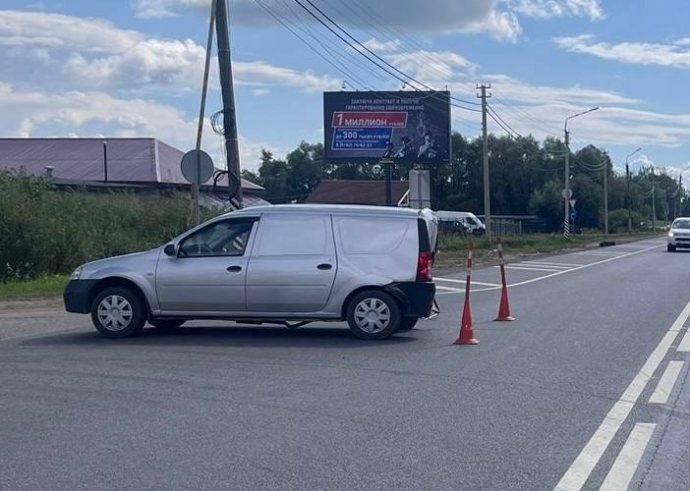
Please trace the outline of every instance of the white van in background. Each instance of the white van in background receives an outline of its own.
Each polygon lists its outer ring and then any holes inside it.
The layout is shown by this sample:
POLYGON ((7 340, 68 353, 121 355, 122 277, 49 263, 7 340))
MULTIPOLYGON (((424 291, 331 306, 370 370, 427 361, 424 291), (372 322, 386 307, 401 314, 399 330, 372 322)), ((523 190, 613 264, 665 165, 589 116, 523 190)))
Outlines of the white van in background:
POLYGON ((435 213, 439 222, 441 223, 448 222, 452 222, 459 223, 464 229, 467 234, 476 235, 484 235, 486 230, 485 225, 477 216, 470 212, 454 211, 446 211, 440 210, 435 213))

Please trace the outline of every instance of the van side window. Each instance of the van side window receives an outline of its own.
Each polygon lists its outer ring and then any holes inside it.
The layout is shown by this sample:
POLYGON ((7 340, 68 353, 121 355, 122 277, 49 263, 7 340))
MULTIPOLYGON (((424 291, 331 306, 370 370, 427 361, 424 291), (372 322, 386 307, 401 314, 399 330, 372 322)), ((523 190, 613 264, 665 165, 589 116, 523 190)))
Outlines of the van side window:
POLYGON ((287 255, 321 255, 327 252, 328 229, 330 222, 330 217, 322 216, 307 216, 299 217, 275 215, 265 215, 261 221, 261 229, 258 247, 254 248, 256 256, 287 255))
POLYGON ((244 220, 227 220, 214 223, 191 235, 182 242, 179 251, 179 257, 201 257, 224 256, 243 256, 253 226, 254 220, 244 220))

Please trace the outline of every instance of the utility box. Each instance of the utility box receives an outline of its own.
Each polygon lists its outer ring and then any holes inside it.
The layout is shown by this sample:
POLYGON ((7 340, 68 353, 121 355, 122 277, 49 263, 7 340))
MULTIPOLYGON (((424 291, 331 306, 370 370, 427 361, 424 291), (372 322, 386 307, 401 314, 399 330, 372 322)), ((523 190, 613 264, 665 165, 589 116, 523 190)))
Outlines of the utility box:
POLYGON ((409 173, 409 206, 413 209, 422 209, 431 207, 430 180, 430 172, 427 170, 411 170, 409 173))

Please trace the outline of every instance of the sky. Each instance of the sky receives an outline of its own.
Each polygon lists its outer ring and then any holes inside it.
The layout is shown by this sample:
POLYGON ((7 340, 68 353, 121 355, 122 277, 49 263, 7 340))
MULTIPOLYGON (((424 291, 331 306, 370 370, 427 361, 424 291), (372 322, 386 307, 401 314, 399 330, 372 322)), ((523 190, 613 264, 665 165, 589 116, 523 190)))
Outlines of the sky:
MULTIPOLYGON (((690 4, 684 0, 350 0, 252 0, 231 0, 231 37, 242 167, 256 171, 262 147, 282 156, 303 141, 316 142, 323 140, 322 91, 351 89, 400 90, 403 84, 366 60, 358 51, 345 45, 303 9, 318 7, 351 35, 407 75, 435 89, 449 88, 453 96, 476 104, 476 83, 491 83, 491 108, 519 135, 562 137, 565 117, 596 106, 600 110, 570 121, 573 150, 593 143, 606 149, 620 172, 629 153, 643 147, 631 160, 633 168, 653 164, 690 183, 690 99, 685 95, 690 82, 690 4)), ((38 1, 0 0, 0 136, 43 137, 63 136, 156 137, 185 151, 194 146, 211 0, 46 0, 38 1)), ((453 108, 453 129, 470 138, 480 134, 480 113, 453 108)), ((214 134, 206 121, 204 145, 220 168, 224 166, 220 137, 214 134)), ((213 57, 208 109, 213 113, 221 108, 217 63, 213 57)), ((490 120, 489 131, 505 132, 490 120)))

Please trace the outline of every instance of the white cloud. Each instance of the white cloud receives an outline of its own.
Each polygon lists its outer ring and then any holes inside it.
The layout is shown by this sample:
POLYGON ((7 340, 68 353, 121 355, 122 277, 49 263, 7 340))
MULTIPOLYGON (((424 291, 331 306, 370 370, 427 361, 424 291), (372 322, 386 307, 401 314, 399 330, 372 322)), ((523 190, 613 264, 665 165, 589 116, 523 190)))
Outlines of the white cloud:
POLYGON ((257 61, 253 62, 238 62, 232 63, 237 84, 265 86, 275 86, 282 85, 295 87, 307 93, 315 93, 327 90, 337 90, 340 86, 340 82, 329 76, 318 76, 309 71, 303 72, 299 72, 290 68, 278 67, 262 61, 257 61))
POLYGON ((437 84, 455 78, 460 74, 473 74, 478 66, 459 54, 447 51, 436 52, 421 50, 419 51, 392 54, 386 58, 399 69, 417 79, 426 79, 437 84))
POLYGON ((263 96, 270 94, 271 91, 267 89, 254 89, 251 91, 252 95, 253 95, 258 97, 263 96))
POLYGON ((59 14, 38 12, 4 11, 0 10, 0 46, 23 48, 64 49, 73 49, 86 52, 112 53, 132 48, 138 43, 144 40, 144 35, 135 31, 119 29, 115 27, 109 22, 99 19, 84 18, 59 14))
POLYGON ((379 40, 375 38, 372 38, 362 43, 364 46, 373 51, 380 52, 389 52, 398 51, 402 45, 401 41, 397 39, 389 41, 384 42, 379 40))
MULTIPOLYGON (((514 41, 522 31, 513 13, 497 10, 504 0, 435 0, 432 5, 426 0, 379 0, 372 2, 357 0, 356 5, 348 5, 344 8, 333 7, 323 3, 315 4, 341 25, 346 28, 362 28, 361 20, 350 14, 343 14, 344 10, 355 8, 360 16, 366 17, 368 23, 375 27, 393 27, 409 32, 449 33, 454 32, 480 32, 489 34, 496 39, 514 41)), ((137 15, 141 17, 166 17, 179 14, 181 8, 192 7, 204 14, 208 12, 211 0, 132 0, 131 5, 137 15)), ((275 21, 252 0, 232 0, 232 20, 242 25, 261 26, 276 26, 275 21)), ((277 0, 262 0, 263 4, 284 17, 289 22, 296 21, 294 14, 286 9, 284 3, 277 0)), ((317 22, 297 5, 293 5, 293 11, 304 21, 312 23, 317 22)))
POLYGON ((690 48, 686 47, 690 44, 690 39, 686 38, 678 40, 675 44, 664 44, 640 42, 626 42, 615 44, 603 42, 596 42, 594 35, 587 34, 573 37, 557 37, 553 39, 557 46, 570 52, 588 54, 604 59, 617 61, 630 64, 655 65, 685 69, 690 69, 690 48))
POLYGON ((573 16, 586 17, 594 21, 602 20, 605 16, 600 0, 508 0, 509 7, 516 12, 526 16, 541 19, 547 19, 559 17, 573 16))
MULTIPOLYGON (((140 32, 120 29, 100 19, 85 19, 66 15, 29 12, 0 11, 0 45, 11 48, 6 54, 22 62, 29 54, 34 60, 51 65, 52 77, 47 83, 54 83, 57 76, 74 88, 103 90, 108 88, 125 89, 130 91, 153 90, 163 87, 182 92, 200 87, 206 49, 189 39, 183 40, 163 39, 147 36, 140 32), (35 37, 36 32, 50 33, 35 37)), ((237 85, 289 86, 310 93, 339 88, 339 83, 333 78, 276 66, 262 61, 244 62, 236 60, 233 66, 237 85)), ((217 86, 217 62, 214 58, 212 65, 214 80, 213 86, 217 86)), ((19 70, 34 68, 22 66, 19 70)))

